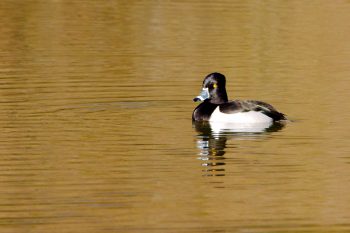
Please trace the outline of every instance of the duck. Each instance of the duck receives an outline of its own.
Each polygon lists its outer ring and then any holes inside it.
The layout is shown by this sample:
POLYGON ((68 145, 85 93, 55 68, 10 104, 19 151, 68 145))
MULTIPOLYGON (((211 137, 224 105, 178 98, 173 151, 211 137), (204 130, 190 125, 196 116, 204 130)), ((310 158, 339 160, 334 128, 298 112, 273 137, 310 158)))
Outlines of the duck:
POLYGON ((199 95, 192 100, 195 102, 202 101, 194 110, 192 114, 192 120, 195 122, 205 121, 214 122, 221 122, 239 124, 256 124, 260 123, 262 124, 278 122, 287 120, 287 116, 285 114, 278 111, 271 105, 262 101, 252 100, 235 100, 229 101, 226 89, 226 79, 224 75, 215 71, 214 73, 208 74, 204 79, 201 91, 199 95))

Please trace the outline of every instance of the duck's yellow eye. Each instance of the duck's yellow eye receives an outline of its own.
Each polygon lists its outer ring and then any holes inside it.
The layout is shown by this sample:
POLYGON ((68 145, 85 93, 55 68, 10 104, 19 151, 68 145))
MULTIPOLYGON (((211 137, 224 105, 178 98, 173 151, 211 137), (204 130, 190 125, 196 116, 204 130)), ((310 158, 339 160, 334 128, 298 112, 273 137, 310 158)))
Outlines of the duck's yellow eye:
POLYGON ((213 88, 217 88, 217 84, 215 84, 217 83, 213 84, 213 88))

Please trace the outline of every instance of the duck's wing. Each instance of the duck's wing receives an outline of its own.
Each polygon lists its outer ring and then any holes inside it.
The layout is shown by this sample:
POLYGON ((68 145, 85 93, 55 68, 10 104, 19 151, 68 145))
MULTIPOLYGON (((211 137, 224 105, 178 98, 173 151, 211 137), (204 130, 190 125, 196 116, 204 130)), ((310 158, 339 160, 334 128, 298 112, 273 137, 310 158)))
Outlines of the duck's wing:
POLYGON ((272 118, 274 121, 285 120, 287 119, 285 115, 285 114, 282 113, 277 111, 273 106, 267 103, 261 101, 251 100, 234 100, 220 105, 220 112, 228 114, 238 113, 240 112, 257 111, 262 113, 272 118))

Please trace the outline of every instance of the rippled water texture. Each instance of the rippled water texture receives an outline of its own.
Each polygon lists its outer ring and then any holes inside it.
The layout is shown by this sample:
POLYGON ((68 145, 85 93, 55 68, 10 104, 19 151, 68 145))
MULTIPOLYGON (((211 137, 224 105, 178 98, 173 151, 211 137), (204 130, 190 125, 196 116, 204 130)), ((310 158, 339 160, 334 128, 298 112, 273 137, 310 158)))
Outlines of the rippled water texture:
POLYGON ((0 233, 127 232, 280 232, 350 232, 350 113, 349 108, 350 88, 350 1, 95 1, 91 0, 79 1, 57 0, 41 1, 1 0, 0 7, 0 233), (223 73, 227 76, 227 87, 230 99, 257 99, 270 103, 294 121, 284 125, 274 125, 256 132, 221 130, 214 125, 202 124, 192 125, 191 114, 196 105, 192 100, 199 92, 204 76, 215 71, 223 73))

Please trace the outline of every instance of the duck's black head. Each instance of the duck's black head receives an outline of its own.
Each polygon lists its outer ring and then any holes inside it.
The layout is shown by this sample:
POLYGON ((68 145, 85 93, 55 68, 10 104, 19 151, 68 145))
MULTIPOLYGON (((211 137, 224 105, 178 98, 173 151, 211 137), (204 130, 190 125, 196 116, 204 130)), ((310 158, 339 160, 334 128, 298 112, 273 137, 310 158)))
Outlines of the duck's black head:
POLYGON ((203 82, 203 86, 200 95, 193 99, 195 102, 198 101, 203 101, 207 99, 210 102, 216 104, 220 104, 224 103, 228 101, 228 99, 225 86, 226 84, 226 80, 224 74, 214 72, 206 76, 203 82))

